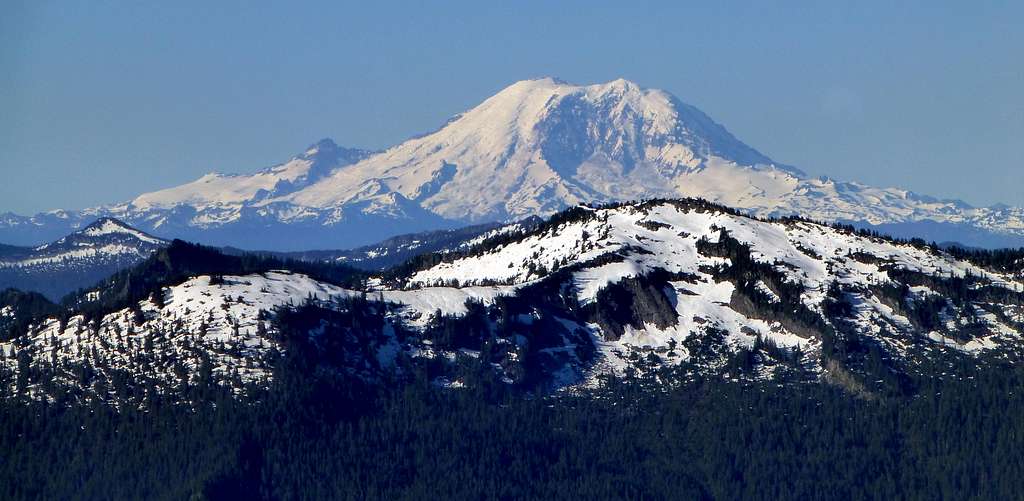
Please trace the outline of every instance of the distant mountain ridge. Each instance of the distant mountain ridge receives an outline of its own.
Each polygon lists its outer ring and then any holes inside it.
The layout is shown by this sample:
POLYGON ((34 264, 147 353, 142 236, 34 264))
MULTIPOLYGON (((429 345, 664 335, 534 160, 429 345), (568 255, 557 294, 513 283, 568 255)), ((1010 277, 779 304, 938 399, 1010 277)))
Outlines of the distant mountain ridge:
MULTIPOLYGON (((114 273, 134 266, 171 242, 151 236, 113 218, 101 218, 84 228, 50 243, 34 247, 13 246, 0 244, 0 290, 7 288, 43 293, 52 301, 60 300, 64 295, 94 285, 114 273)), ((448 230, 439 230, 401 235, 355 249, 311 250, 294 252, 247 250, 230 247, 217 248, 220 252, 232 256, 249 256, 312 263, 339 264, 362 270, 379 270, 398 265, 421 254, 456 251, 474 240, 497 231, 516 231, 530 228, 539 223, 540 218, 530 218, 513 224, 486 223, 448 230)))
POLYGON ((265 255, 283 259, 311 262, 326 262, 341 263, 363 270, 379 270, 400 264, 409 259, 421 254, 453 250, 468 241, 504 225, 496 223, 484 223, 455 229, 429 231, 395 236, 376 243, 352 249, 293 251, 259 251, 245 250, 232 247, 224 247, 219 250, 230 255, 242 255, 246 254, 265 255))
POLYGON ((0 215, 0 241, 15 243, 38 242, 67 232, 94 218, 110 215, 151 233, 217 245, 276 251, 358 247, 396 235, 549 214, 578 204, 670 197, 699 197, 764 216, 799 215, 817 220, 851 222, 908 237, 921 233, 936 241, 957 241, 970 246, 1024 246, 1024 209, 998 205, 981 209, 955 200, 940 200, 904 190, 810 177, 794 167, 781 164, 743 143, 701 111, 664 91, 644 88, 625 80, 582 86, 547 78, 517 82, 446 123, 442 128, 379 152, 342 148, 324 139, 285 163, 247 175, 210 174, 184 185, 141 195, 130 202, 79 211, 55 211, 32 216, 0 215))
POLYGON ((94 284, 115 272, 141 262, 156 250, 165 246, 170 242, 149 235, 112 218, 100 218, 84 228, 50 243, 34 247, 0 246, 0 289, 13 288, 41 293, 56 301, 66 294, 94 284))

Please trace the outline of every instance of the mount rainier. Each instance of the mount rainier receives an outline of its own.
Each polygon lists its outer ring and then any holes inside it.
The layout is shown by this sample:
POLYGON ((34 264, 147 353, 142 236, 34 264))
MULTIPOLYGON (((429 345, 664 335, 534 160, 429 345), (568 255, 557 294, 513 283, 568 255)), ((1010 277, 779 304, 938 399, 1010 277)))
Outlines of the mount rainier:
POLYGON ((895 188, 879 188, 809 176, 794 167, 782 165, 738 140, 704 113, 661 90, 642 88, 624 79, 586 87, 547 78, 517 82, 468 111, 452 118, 442 128, 379 152, 342 148, 326 138, 282 164, 247 175, 208 174, 191 183, 142 195, 128 202, 78 211, 52 211, 29 217, 0 214, 0 242, 31 246, 61 236, 100 217, 115 217, 143 231, 169 238, 181 238, 212 244, 276 250, 355 247, 399 234, 550 214, 576 204, 668 197, 698 197, 741 209, 762 217, 797 215, 817 220, 848 222, 898 235, 987 247, 1024 245, 1024 209, 1001 206, 976 208, 959 201, 940 200, 895 188))

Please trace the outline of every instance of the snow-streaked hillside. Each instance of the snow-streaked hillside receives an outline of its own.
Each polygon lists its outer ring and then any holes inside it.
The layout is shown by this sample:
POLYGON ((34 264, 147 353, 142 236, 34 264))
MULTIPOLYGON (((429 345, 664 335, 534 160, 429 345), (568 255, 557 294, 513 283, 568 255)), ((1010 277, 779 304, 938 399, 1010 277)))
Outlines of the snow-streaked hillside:
POLYGON ((201 366, 240 384, 272 378, 274 362, 289 352, 288 335, 306 339, 315 347, 332 346, 332 335, 344 340, 343 370, 375 380, 424 362, 439 385, 460 386, 466 360, 476 360, 510 386, 548 390, 587 386, 603 376, 659 367, 681 367, 730 377, 824 379, 856 393, 870 394, 874 385, 902 373, 916 372, 939 356, 1018 357, 1024 347, 1024 276, 1012 263, 1007 269, 959 259, 926 245, 899 242, 799 219, 761 220, 700 200, 685 199, 571 209, 538 226, 495 229, 457 251, 431 255, 367 280, 362 290, 331 285, 295 272, 276 271, 238 276, 198 276, 164 288, 136 305, 108 313, 91 322, 73 314, 67 322, 44 320, 0 347, 12 369, 19 359, 99 362, 134 372, 147 362, 169 386, 193 380, 201 366), (302 321, 281 321, 283 312, 294 312, 302 321))
MULTIPOLYGON (((272 378, 272 369, 286 350, 279 329, 272 319, 279 308, 299 306, 311 301, 327 308, 342 308, 336 301, 360 297, 364 293, 319 282, 307 276, 282 270, 252 275, 219 277, 197 276, 177 285, 164 288, 160 293, 129 307, 104 315, 97 321, 90 321, 83 315, 73 315, 64 321, 52 317, 32 327, 29 333, 0 344, 0 361, 14 368, 19 356, 58 365, 86 362, 107 372, 96 379, 112 378, 115 373, 143 373, 160 381, 164 389, 182 385, 207 383, 201 378, 211 378, 239 385, 266 382, 272 378)), ((467 299, 489 301, 502 292, 501 288, 428 288, 414 292, 392 291, 380 293, 374 298, 404 305, 393 321, 407 325, 421 325, 438 309, 456 314, 465 312, 467 299)), ((348 368, 352 373, 369 378, 379 377, 383 370, 393 369, 397 353, 414 349, 408 345, 400 346, 393 327, 378 332, 366 330, 356 345, 375 340, 367 353, 377 366, 364 366, 362 359, 348 368)), ((5 307, 0 313, 6 315, 10 308, 5 307)), ((74 384, 71 380, 53 382, 74 384)))
POLYGON ((34 247, 9 247, 0 254, 0 289, 8 287, 41 292, 54 300, 81 287, 87 287, 117 271, 138 263, 169 242, 154 237, 111 218, 100 218, 84 228, 50 243, 34 247))
POLYGON ((1024 245, 1024 209, 1001 206, 976 208, 959 201, 939 200, 894 188, 876 188, 852 182, 808 177, 797 169, 776 162, 740 141, 705 114, 664 91, 644 88, 623 79, 596 85, 574 85, 550 78, 517 82, 433 131, 377 153, 341 148, 326 139, 281 165, 249 175, 209 174, 189 184, 141 195, 130 202, 77 212, 57 211, 28 218, 9 214, 0 216, 0 241, 23 243, 57 231, 62 234, 89 218, 108 214, 155 234, 254 249, 295 250, 356 247, 402 233, 459 226, 474 222, 508 221, 532 215, 547 215, 578 203, 686 196, 699 197, 764 216, 799 215, 815 219, 875 225, 902 236, 983 246, 1024 245))
POLYGON ((149 367, 170 385, 192 382, 204 371, 214 377, 232 375, 242 383, 265 380, 279 345, 272 335, 272 327, 264 314, 291 301, 301 301, 310 296, 325 297, 343 292, 313 281, 306 277, 282 273, 270 273, 265 276, 232 277, 217 285, 211 285, 211 276, 197 277, 163 291, 161 305, 152 299, 140 302, 137 306, 106 315, 100 322, 89 323, 83 316, 72 316, 65 322, 53 319, 39 325, 32 335, 12 343, 0 344, 0 349, 13 361, 19 344, 29 343, 36 353, 53 353, 57 361, 78 361, 87 358, 110 371, 141 371, 139 353, 147 353, 149 367))

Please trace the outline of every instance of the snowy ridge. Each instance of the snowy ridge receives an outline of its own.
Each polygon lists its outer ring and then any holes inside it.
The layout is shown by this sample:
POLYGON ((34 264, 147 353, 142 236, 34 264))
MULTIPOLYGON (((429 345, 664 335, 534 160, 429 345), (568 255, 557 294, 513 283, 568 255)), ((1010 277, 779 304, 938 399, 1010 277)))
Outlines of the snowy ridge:
POLYGON ((10 287, 41 292, 55 299, 80 287, 87 286, 119 270, 141 262, 158 249, 168 245, 167 241, 154 237, 111 218, 101 218, 84 228, 50 243, 31 248, 25 247, 0 255, 0 288, 10 287))
POLYGON ((77 263, 83 263, 87 261, 125 258, 129 260, 148 257, 148 253, 138 247, 116 244, 106 244, 108 245, 82 247, 76 248, 63 252, 22 259, 15 261, 6 261, 0 262, 0 268, 33 268, 43 265, 54 265, 73 266, 77 263))
MULTIPOLYGON (((311 300, 333 308, 333 300, 358 296, 362 293, 315 281, 307 276, 282 270, 263 274, 222 277, 215 283, 211 276, 198 276, 161 291, 159 299, 151 297, 135 306, 105 315, 97 322, 88 322, 83 315, 72 316, 65 322, 50 318, 31 328, 29 333, 9 342, 0 342, 0 362, 14 369, 19 352, 31 353, 34 358, 45 354, 58 364, 87 361, 112 372, 153 370, 167 388, 183 384, 201 384, 203 374, 222 379, 226 378, 238 386, 272 379, 272 366, 287 349, 279 341, 276 325, 270 320, 278 308, 299 305, 311 300)), ((439 309, 455 313, 465 312, 465 302, 470 299, 490 299, 501 292, 495 288, 473 288, 459 289, 431 288, 411 293, 396 290, 379 293, 382 300, 405 305, 398 317, 412 325, 421 325, 431 313, 439 309)), ((377 359, 393 361, 396 350, 404 350, 392 339, 378 346, 377 359)))
POLYGON ((129 205, 142 210, 157 208, 169 209, 179 205, 190 205, 201 209, 222 206, 230 207, 241 203, 259 200, 297 190, 314 182, 324 176, 330 169, 369 155, 368 151, 342 148, 325 139, 311 146, 302 154, 283 164, 268 168, 251 175, 229 175, 210 173, 191 183, 168 189, 141 195, 132 201, 129 205))
MULTIPOLYGON (((627 261, 630 266, 614 266, 618 278, 635 275, 654 268, 664 268, 672 272, 699 273, 701 265, 720 262, 717 258, 704 256, 697 251, 696 244, 702 238, 715 242, 722 228, 743 243, 750 244, 758 257, 768 262, 779 261, 799 268, 801 281, 811 289, 819 289, 835 277, 825 273, 825 265, 836 260, 810 258, 808 250, 820 256, 846 256, 855 252, 871 254, 899 266, 933 275, 942 274, 988 276, 998 285, 1008 287, 1022 285, 1014 277, 991 273, 977 266, 928 250, 849 233, 816 223, 798 220, 766 221, 721 211, 688 209, 683 202, 651 202, 596 209, 581 207, 579 211, 589 213, 581 222, 561 225, 539 233, 532 233, 507 245, 500 245, 480 255, 459 259, 416 272, 409 278, 409 286, 421 286, 458 277, 464 285, 480 282, 527 283, 546 274, 537 271, 538 266, 550 269, 576 262, 585 262, 609 252, 626 252, 636 257, 627 261)), ((879 274, 870 278, 881 279, 879 274)))
POLYGON ((56 241, 4 257, 0 257, 0 268, 28 268, 44 264, 62 263, 66 265, 85 260, 100 259, 108 260, 145 258, 154 250, 167 244, 167 241, 153 237, 112 218, 101 218, 88 226, 56 241))
MULTIPOLYGON (((673 283, 679 324, 671 329, 638 328, 612 345, 612 352, 624 353, 637 346, 656 348, 682 341, 705 326, 716 326, 729 333, 730 342, 752 344, 754 332, 783 346, 808 347, 816 342, 790 333, 782 326, 743 316, 729 306, 735 285, 715 279, 707 270, 726 261, 700 252, 698 241, 716 242, 723 231, 747 246, 756 260, 770 265, 802 288, 801 302, 811 310, 824 315, 823 307, 830 285, 851 291, 846 299, 855 305, 857 331, 878 336, 890 348, 901 353, 921 332, 906 318, 869 291, 874 287, 892 282, 886 270, 891 267, 931 276, 952 277, 983 277, 986 285, 1018 292, 1024 290, 1022 277, 996 273, 933 251, 850 233, 809 222, 766 222, 724 212, 666 203, 593 210, 579 222, 568 223, 488 250, 481 254, 443 263, 414 273, 406 283, 412 287, 445 283, 457 276, 462 284, 498 283, 521 287, 543 278, 551 270, 588 262, 613 252, 624 256, 621 260, 572 272, 576 299, 583 304, 594 301, 599 291, 625 278, 660 270, 693 278, 673 283)), ((924 332, 925 336, 959 350, 977 351, 998 346, 1003 339, 1019 342, 1021 325, 1006 321, 1009 316, 1021 321, 1021 305, 986 305, 980 316, 985 334, 956 342, 938 331, 924 332)), ((943 327, 954 331, 959 324, 955 307, 950 309, 950 320, 943 327)), ((926 287, 914 287, 910 296, 937 294, 926 287)), ((763 281, 757 287, 767 288, 763 281)))
MULTIPOLYGON (((865 385, 879 378, 864 360, 875 349, 890 371, 915 371, 938 354, 971 357, 1010 357, 1024 349, 1024 277, 955 258, 941 251, 799 219, 761 220, 698 199, 656 201, 570 210, 534 227, 511 231, 495 230, 468 249, 438 254, 428 265, 397 275, 387 271, 368 280, 362 290, 344 289, 287 270, 242 276, 194 277, 132 307, 106 315, 87 326, 83 317, 42 322, 0 348, 13 368, 18 352, 26 350, 35 358, 47 352, 72 362, 86 356, 110 360, 150 343, 163 355, 165 378, 194 378, 202 359, 212 360, 212 370, 246 383, 272 378, 272 361, 288 348, 278 341, 275 319, 281 310, 308 303, 345 314, 345 299, 364 298, 385 311, 382 326, 367 327, 357 335, 375 363, 357 358, 350 370, 372 379, 398 361, 436 360, 452 362, 437 384, 459 387, 458 359, 479 359, 509 385, 554 390, 591 385, 607 374, 621 375, 631 368, 691 366, 706 373, 755 378, 803 378, 846 381, 860 377, 865 385)), ((333 324, 326 316, 307 331, 315 339, 333 324)), ((139 362, 127 355, 125 368, 139 362)))
POLYGON ((938 200, 901 189, 876 187, 807 176, 797 169, 776 162, 743 143, 702 112, 664 91, 644 88, 623 79, 597 85, 573 85, 553 78, 517 82, 433 131, 377 153, 342 148, 325 139, 283 164, 246 175, 209 174, 191 183, 142 195, 126 203, 73 212, 55 211, 26 218, 8 213, 0 217, 0 239, 19 244, 78 228, 85 220, 101 216, 116 217, 147 231, 213 244, 274 250, 299 250, 285 243, 301 238, 305 248, 352 248, 402 233, 454 227, 476 222, 510 221, 534 215, 544 216, 577 204, 680 196, 699 197, 764 216, 798 215, 815 219, 877 225, 904 237, 917 236, 981 246, 1024 246, 1024 209, 1003 206, 973 207, 959 201, 938 200))
MULTIPOLYGON (((151 300, 142 301, 136 309, 126 309, 106 315, 99 323, 90 324, 81 316, 73 316, 64 324, 53 318, 38 326, 26 340, 35 348, 54 353, 58 360, 77 361, 87 357, 112 370, 141 370, 134 354, 144 350, 159 353, 163 363, 154 367, 170 385, 196 380, 200 374, 200 365, 205 360, 214 375, 235 374, 242 383, 267 379, 272 358, 270 354, 280 346, 272 338, 271 325, 259 314, 291 301, 300 301, 311 295, 323 297, 338 291, 303 277, 271 273, 266 276, 232 277, 219 285, 212 285, 210 276, 197 277, 163 292, 162 307, 151 300)), ((19 350, 15 343, 1 343, 0 352, 13 355, 19 350)))
MULTIPOLYGON (((128 226, 121 222, 111 218, 103 218, 81 231, 79 234, 90 237, 98 237, 110 235, 124 235, 132 237, 146 243, 160 245, 165 244, 165 241, 151 236, 128 226)), ((63 240, 58 242, 60 244, 63 240)))

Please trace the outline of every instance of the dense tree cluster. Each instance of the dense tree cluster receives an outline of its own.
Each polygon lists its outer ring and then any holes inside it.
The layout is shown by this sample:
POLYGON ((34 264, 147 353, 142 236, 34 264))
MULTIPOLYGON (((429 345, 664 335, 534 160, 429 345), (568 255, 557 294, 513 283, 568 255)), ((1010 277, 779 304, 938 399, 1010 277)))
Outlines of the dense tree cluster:
POLYGON ((953 257, 970 261, 984 268, 990 269, 1001 272, 1016 273, 1024 272, 1024 248, 1012 249, 997 249, 993 250, 983 249, 967 249, 956 246, 952 246, 944 249, 953 257))
POLYGON ((282 371, 274 388, 242 400, 217 387, 204 389, 199 407, 156 401, 143 410, 103 406, 70 408, 6 398, 0 404, 0 498, 23 499, 576 499, 1014 499, 1024 490, 1024 464, 1018 456, 1024 445, 1022 370, 1018 365, 956 366, 957 378, 924 378, 914 397, 864 401, 822 384, 734 383, 717 378, 686 380, 670 372, 626 380, 610 380, 593 394, 535 399, 487 394, 485 382, 462 390, 438 389, 422 378, 403 385, 374 386, 294 361, 282 371))

